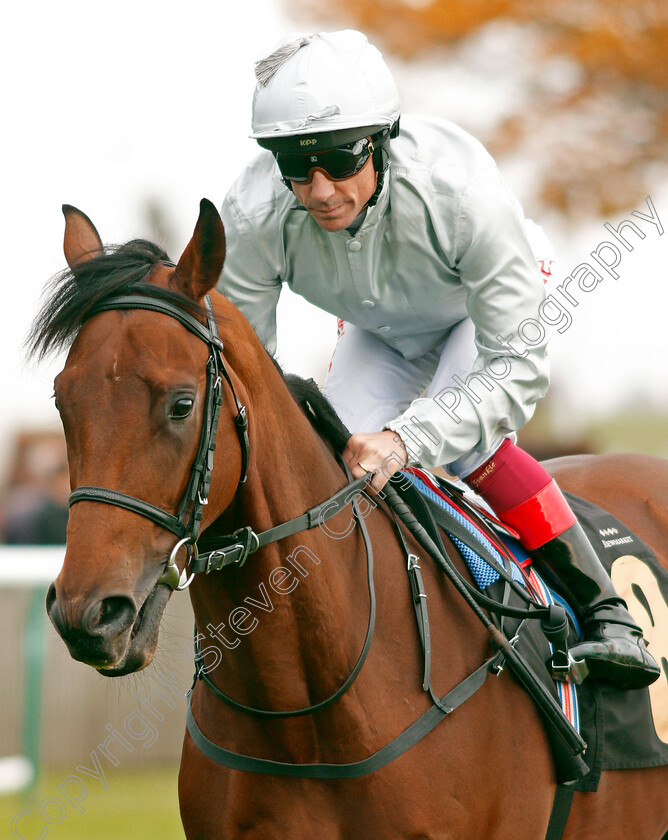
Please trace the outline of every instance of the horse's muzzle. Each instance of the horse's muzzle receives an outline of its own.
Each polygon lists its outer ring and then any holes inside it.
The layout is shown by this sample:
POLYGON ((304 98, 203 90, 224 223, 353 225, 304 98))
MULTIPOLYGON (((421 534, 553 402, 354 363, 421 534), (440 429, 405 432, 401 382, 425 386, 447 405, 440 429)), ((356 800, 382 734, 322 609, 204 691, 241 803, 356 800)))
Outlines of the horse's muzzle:
POLYGON ((64 610, 57 596, 55 584, 52 583, 47 593, 46 602, 46 610, 56 630, 66 643, 73 658, 84 662, 94 667, 103 668, 114 664, 124 652, 128 643, 126 633, 133 625, 137 616, 137 609, 134 602, 130 597, 122 595, 111 596, 86 604, 75 610, 64 610))

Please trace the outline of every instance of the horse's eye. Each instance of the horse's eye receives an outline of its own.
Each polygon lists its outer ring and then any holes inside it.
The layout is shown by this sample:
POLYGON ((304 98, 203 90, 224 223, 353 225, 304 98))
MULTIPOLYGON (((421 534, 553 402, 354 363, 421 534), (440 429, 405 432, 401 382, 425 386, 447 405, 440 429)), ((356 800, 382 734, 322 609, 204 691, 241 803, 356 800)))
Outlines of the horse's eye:
POLYGON ((185 419, 192 411, 194 404, 194 398, 186 397, 176 401, 170 412, 170 419, 177 420, 185 419))

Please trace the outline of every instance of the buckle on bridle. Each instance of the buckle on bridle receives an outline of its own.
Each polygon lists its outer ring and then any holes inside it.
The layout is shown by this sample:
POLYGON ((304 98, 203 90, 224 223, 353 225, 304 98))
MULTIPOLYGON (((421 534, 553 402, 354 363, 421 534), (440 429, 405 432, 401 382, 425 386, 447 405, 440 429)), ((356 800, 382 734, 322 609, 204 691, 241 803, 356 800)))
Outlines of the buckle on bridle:
POLYGON ((218 571, 226 566, 231 565, 243 566, 249 555, 257 551, 260 546, 259 538, 249 525, 235 531, 229 538, 236 541, 227 547, 214 550, 208 555, 205 570, 206 575, 212 571, 218 571))

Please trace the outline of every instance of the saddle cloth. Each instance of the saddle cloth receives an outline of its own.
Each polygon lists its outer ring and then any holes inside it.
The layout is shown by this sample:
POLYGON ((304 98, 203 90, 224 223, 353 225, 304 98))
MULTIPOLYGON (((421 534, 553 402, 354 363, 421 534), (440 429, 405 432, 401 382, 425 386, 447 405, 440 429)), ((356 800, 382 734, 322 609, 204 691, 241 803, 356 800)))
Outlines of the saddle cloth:
MULTIPOLYGON (((566 715, 588 745, 584 758, 591 771, 574 785, 579 791, 597 790, 602 770, 641 768, 668 764, 668 572, 660 566, 653 552, 641 539, 607 511, 573 495, 565 494, 618 591, 626 601, 634 618, 642 628, 655 659, 662 664, 664 672, 656 683, 645 689, 628 691, 587 679, 579 686, 553 680, 547 666, 552 650, 537 621, 526 622, 521 629, 517 647, 561 705, 566 715)), ((504 565, 502 554, 512 553, 513 578, 525 586, 535 599, 544 604, 557 602, 566 607, 573 624, 572 645, 580 636, 574 613, 552 583, 507 529, 485 510, 476 506, 476 511, 494 532, 490 537, 482 531, 461 501, 461 492, 453 485, 416 468, 410 468, 403 473, 427 501, 436 521, 447 533, 447 517, 452 516, 476 538, 467 545, 455 537, 451 537, 466 562, 477 585, 492 597, 500 598, 503 584, 498 575, 474 550, 476 540, 504 565)), ((552 743, 558 781, 564 780, 558 743, 552 743)), ((520 624, 506 619, 505 633, 510 638, 520 624)))

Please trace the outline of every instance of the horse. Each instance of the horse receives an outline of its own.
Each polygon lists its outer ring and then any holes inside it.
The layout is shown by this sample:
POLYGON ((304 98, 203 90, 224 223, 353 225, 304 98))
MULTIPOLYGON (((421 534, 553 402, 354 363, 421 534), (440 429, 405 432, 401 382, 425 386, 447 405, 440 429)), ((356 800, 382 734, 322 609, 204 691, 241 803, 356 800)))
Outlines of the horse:
MULTIPOLYGON (((329 519, 306 523, 303 514, 344 493, 348 483, 332 444, 315 430, 308 404, 298 405, 278 368, 243 315, 215 289, 225 258, 225 233, 216 207, 204 199, 192 238, 175 266, 158 246, 139 240, 106 250, 92 222, 80 211, 65 205, 64 253, 69 267, 58 279, 32 329, 33 353, 72 344, 53 389, 65 432, 73 493, 63 567, 47 593, 46 610, 72 657, 113 678, 148 667, 157 648, 161 615, 172 592, 189 584, 199 650, 210 684, 198 679, 190 697, 192 717, 201 733, 219 748, 269 764, 332 765, 360 762, 384 748, 428 710, 431 702, 423 690, 419 637, 406 572, 406 554, 385 505, 369 489, 334 506, 329 519), (203 543, 213 534, 230 534, 234 562, 202 571, 191 534, 201 528, 203 543), (248 545, 253 536, 296 520, 265 545, 248 545)), ((179 776, 179 803, 188 840, 291 838, 310 840, 444 838, 455 840, 541 840, 545 835, 555 794, 555 770, 537 708, 506 669, 494 676, 419 742, 373 772, 347 778, 293 776, 226 768, 204 754, 186 730, 179 776)), ((635 529, 666 565, 668 540, 668 463, 644 456, 597 456, 554 462, 549 466, 564 488, 605 506, 635 529)), ((598 793, 576 793, 563 837, 658 840, 668 831, 668 766, 603 773, 598 793)), ((430 605, 433 683, 440 697, 474 672, 489 656, 488 633, 407 533, 408 550, 418 556, 430 605)))

